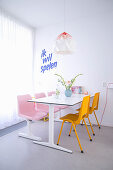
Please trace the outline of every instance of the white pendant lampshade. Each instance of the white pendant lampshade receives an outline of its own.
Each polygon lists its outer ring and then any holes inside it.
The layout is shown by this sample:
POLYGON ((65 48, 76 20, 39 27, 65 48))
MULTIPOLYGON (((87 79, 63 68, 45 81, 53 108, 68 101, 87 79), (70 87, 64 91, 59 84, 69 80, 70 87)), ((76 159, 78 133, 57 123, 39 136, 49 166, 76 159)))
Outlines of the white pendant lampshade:
POLYGON ((65 32, 64 32, 60 34, 57 38, 55 42, 55 43, 54 47, 53 52, 57 54, 70 54, 74 52, 74 43, 71 35, 65 32))
MULTIPOLYGON (((74 52, 75 46, 74 42, 71 35, 64 31, 64 32, 59 35, 56 40, 54 44, 53 53, 60 54, 66 55, 64 54, 70 54, 74 52)), ((65 11, 66 7, 66 0, 64 0, 64 29, 65 31, 65 27, 66 15, 66 9, 65 11)))

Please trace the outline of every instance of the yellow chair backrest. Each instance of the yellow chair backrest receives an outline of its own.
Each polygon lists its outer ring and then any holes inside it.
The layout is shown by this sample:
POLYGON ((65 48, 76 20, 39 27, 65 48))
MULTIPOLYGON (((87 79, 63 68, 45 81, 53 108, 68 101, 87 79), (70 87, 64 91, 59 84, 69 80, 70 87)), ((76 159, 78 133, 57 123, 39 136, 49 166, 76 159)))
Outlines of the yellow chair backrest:
POLYGON ((92 105, 91 110, 91 114, 94 110, 98 110, 99 98, 100 93, 98 92, 99 93, 95 93, 92 105))
POLYGON ((78 121, 80 122, 89 112, 90 96, 85 96, 87 97, 84 97, 82 102, 79 114, 79 118, 78 121))

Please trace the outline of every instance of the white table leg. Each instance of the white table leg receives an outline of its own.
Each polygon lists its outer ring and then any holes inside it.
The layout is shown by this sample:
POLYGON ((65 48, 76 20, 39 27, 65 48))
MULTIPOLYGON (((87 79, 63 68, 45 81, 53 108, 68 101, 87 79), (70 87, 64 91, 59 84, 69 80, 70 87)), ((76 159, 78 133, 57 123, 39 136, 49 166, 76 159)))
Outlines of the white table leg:
POLYGON ((50 104, 49 107, 49 142, 50 144, 54 144, 54 105, 50 104))
POLYGON ((33 141, 33 143, 45 146, 59 150, 64 151, 70 153, 72 153, 72 151, 62 147, 55 144, 54 143, 54 105, 53 104, 49 104, 49 142, 43 142, 33 141))

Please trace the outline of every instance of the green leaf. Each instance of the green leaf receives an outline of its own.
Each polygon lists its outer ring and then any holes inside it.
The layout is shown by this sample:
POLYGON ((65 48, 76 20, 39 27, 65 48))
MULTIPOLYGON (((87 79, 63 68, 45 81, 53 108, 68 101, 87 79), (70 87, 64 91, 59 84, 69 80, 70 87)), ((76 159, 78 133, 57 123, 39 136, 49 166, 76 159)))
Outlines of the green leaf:
POLYGON ((70 89, 74 83, 77 77, 81 75, 82 75, 84 74, 80 74, 76 75, 72 80, 71 78, 71 84, 67 85, 66 84, 65 80, 64 79, 61 75, 58 74, 54 74, 59 77, 61 78, 57 80, 59 81, 57 82, 61 82, 62 85, 65 86, 66 89, 70 89))

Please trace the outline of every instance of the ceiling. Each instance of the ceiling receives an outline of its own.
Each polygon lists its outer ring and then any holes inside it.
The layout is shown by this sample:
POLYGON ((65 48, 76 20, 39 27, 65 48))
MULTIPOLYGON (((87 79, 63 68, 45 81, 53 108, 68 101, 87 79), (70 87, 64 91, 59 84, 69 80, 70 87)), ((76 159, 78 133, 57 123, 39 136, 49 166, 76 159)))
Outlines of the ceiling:
MULTIPOLYGON (((64 25, 64 15, 65 17, 65 23, 74 22, 75 24, 78 20, 78 22, 82 19, 88 19, 89 17, 89 22, 92 20, 100 18, 100 20, 104 19, 103 16, 106 17, 106 13, 107 14, 111 12, 112 14, 113 9, 112 5, 111 0, 63 0, 0 0, 0 8, 1 8, 14 17, 35 28, 37 28, 51 25, 55 24, 59 24, 63 23, 64 25), (64 5, 65 7, 65 13, 64 10, 64 5)), ((84 21, 83 20, 80 22, 82 23, 84 21)))
POLYGON ((55 24, 56 24, 63 21, 64 19, 64 0, 0 0, 0 7, 6 11, 8 13, 10 13, 10 15, 14 16, 20 20, 23 21, 33 27, 37 27, 35 28, 41 27, 46 25, 55 24))

